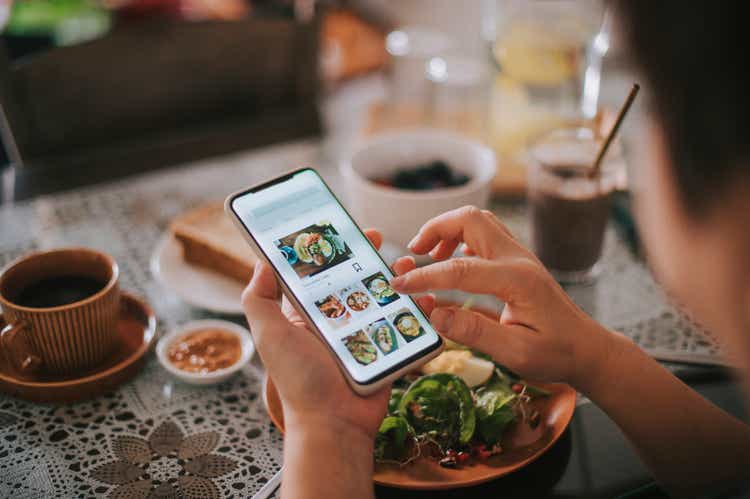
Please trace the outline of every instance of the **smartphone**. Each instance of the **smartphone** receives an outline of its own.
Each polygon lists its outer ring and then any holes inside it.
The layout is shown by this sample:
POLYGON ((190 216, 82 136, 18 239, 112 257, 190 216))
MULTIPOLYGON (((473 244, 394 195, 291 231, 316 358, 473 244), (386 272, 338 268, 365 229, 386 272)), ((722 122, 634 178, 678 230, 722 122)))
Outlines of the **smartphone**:
POLYGON ((224 207, 259 257, 265 259, 274 270, 286 296, 335 357, 347 380, 355 392, 364 395, 372 393, 438 355, 443 347, 442 339, 432 327, 423 312, 411 297, 397 293, 389 284, 394 274, 318 173, 313 168, 302 168, 261 184, 230 195, 224 207))

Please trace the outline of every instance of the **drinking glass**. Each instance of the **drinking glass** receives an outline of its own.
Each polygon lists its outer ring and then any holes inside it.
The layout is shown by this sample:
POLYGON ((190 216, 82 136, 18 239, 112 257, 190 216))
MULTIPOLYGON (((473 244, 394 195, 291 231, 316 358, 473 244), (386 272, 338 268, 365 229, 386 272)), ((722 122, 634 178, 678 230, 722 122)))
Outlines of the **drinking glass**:
POLYGON ((549 131, 581 118, 592 118, 591 108, 595 115, 598 102, 599 68, 602 56, 608 47, 608 36, 600 36, 606 27, 603 0, 494 0, 492 13, 495 19, 494 29, 486 33, 498 71, 493 88, 490 115, 490 141, 506 169, 523 171, 526 167, 524 153, 530 142, 549 131))
POLYGON ((488 116, 487 112, 490 84, 490 72, 486 61, 462 55, 433 57, 428 63, 426 69, 426 76, 429 83, 428 90, 428 121, 434 127, 449 129, 482 140, 486 138, 488 116))
POLYGON ((560 283, 587 283, 593 281, 602 268, 599 263, 602 252, 605 230, 609 216, 611 195, 619 184, 624 167, 620 143, 616 141, 611 145, 603 160, 598 174, 592 176, 592 166, 603 139, 588 128, 563 128, 554 130, 540 138, 531 146, 527 185, 533 251, 560 283))
POLYGON ((445 34, 427 28, 416 26, 407 26, 390 32, 386 38, 386 48, 390 57, 390 64, 388 72, 388 119, 395 124, 419 125, 424 124, 427 107, 428 82, 425 76, 425 69, 428 62, 431 58, 449 51, 453 45, 453 40, 445 34))

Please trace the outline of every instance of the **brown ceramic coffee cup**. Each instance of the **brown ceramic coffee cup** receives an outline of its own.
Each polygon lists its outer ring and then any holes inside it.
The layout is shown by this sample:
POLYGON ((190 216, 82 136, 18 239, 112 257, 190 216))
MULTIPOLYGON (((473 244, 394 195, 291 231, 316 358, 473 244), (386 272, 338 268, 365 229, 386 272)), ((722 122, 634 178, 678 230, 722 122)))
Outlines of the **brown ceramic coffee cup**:
POLYGON ((114 258, 101 252, 85 248, 65 248, 33 253, 16 260, 6 267, 0 276, 0 305, 7 326, 0 333, 0 347, 10 364, 22 371, 44 370, 50 373, 71 374, 98 365, 111 353, 115 342, 119 308, 120 292, 118 284, 119 270, 114 258))

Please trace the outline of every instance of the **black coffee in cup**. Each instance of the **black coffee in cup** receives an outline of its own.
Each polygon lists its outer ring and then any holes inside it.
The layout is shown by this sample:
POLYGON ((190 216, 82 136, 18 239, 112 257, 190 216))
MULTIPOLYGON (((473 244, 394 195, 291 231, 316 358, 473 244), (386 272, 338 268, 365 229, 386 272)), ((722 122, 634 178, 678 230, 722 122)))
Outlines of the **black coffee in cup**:
POLYGON ((40 280, 24 287, 14 300, 18 305, 33 308, 46 308, 66 305, 80 301, 92 296, 104 288, 106 284, 90 277, 82 276, 59 276, 40 280))
POLYGON ((119 268, 111 256, 93 249, 78 247, 34 252, 20 258, 6 267, 0 276, 0 306, 6 327, 3 331, 3 348, 6 358, 18 371, 31 373, 41 368, 48 373, 75 374, 100 364, 116 347, 118 341, 118 323, 121 312, 118 280, 119 268))

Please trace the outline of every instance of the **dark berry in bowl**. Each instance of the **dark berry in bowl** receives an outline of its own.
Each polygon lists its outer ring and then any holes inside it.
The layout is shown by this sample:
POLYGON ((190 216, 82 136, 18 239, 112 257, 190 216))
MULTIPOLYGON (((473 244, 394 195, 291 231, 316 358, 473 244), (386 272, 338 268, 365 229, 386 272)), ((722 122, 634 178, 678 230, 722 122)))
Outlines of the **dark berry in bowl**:
POLYGON ((435 189, 456 187, 464 185, 470 181, 469 177, 465 174, 455 170, 443 160, 436 160, 427 163, 410 167, 405 167, 397 169, 394 174, 388 177, 384 177, 373 179, 376 184, 399 189, 423 191, 435 189))

